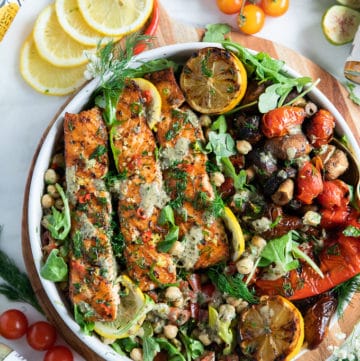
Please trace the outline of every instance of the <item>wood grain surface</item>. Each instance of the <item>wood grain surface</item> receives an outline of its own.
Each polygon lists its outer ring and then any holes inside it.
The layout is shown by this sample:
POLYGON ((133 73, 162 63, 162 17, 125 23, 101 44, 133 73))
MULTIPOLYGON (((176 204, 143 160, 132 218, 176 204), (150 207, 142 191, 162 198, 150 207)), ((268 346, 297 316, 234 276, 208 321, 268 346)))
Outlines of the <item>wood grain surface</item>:
MULTIPOLYGON (((347 91, 336 79, 323 69, 311 61, 292 50, 274 42, 252 36, 247 36, 236 32, 231 32, 231 39, 253 50, 266 52, 275 58, 282 59, 292 68, 302 75, 321 80, 318 87, 333 103, 346 120, 358 142, 360 141, 360 108, 348 99, 347 91)), ((44 139, 53 123, 70 99, 69 98, 50 123, 41 140, 32 161, 24 195, 22 226, 22 246, 24 259, 31 282, 40 303, 49 320, 56 325, 63 338, 88 361, 98 361, 105 359, 96 354, 87 346, 79 340, 73 332, 69 330, 48 299, 43 289, 33 261, 29 242, 28 225, 28 198, 30 182, 34 165, 44 139)), ((296 359, 300 361, 322 361, 332 354, 328 349, 328 345, 340 345, 343 341, 339 338, 340 333, 350 334, 355 324, 360 318, 360 295, 356 295, 338 322, 334 323, 325 340, 316 350, 306 352, 296 359)), ((160 25, 155 37, 154 45, 158 46, 197 41, 201 40, 204 30, 178 23, 169 17, 167 13, 160 6, 160 25)))

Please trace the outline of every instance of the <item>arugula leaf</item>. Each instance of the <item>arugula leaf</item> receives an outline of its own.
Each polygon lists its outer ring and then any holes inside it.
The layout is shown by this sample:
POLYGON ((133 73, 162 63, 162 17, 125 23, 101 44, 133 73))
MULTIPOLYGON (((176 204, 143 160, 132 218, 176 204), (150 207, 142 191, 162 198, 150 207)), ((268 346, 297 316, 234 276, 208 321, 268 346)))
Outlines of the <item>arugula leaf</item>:
POLYGON ((277 274, 279 277, 284 275, 288 272, 299 267, 300 264, 298 260, 300 258, 307 262, 323 279, 324 275, 320 269, 313 260, 298 247, 298 243, 294 242, 292 237, 296 236, 296 232, 292 231, 278 238, 269 241, 260 254, 260 261, 258 264, 259 267, 267 267, 274 263, 273 271, 275 269, 277 274))
POLYGON ((360 229, 357 227, 350 225, 344 229, 342 233, 346 236, 353 237, 360 237, 360 229))
POLYGON ((182 327, 181 329, 180 327, 180 338, 185 348, 186 356, 187 361, 190 361, 195 359, 201 356, 204 352, 204 348, 203 344, 199 341, 194 339, 187 335, 187 329, 186 327, 182 327))
POLYGON ((166 224, 170 225, 169 231, 168 232, 163 241, 159 242, 157 246, 157 250, 160 252, 169 252, 173 245, 178 239, 179 235, 179 228, 175 223, 175 219, 173 210, 171 206, 170 205, 166 205, 161 211, 158 221, 159 225, 166 225, 166 224))
POLYGON ((46 260, 45 264, 41 268, 40 273, 43 278, 55 282, 60 282, 66 280, 68 273, 68 267, 66 263, 62 257, 58 256, 59 250, 54 248, 50 253, 46 260))
POLYGON ((225 35, 229 33, 231 31, 231 27, 227 24, 223 23, 219 23, 217 24, 209 24, 205 26, 206 31, 202 40, 204 42, 220 42, 224 40, 225 39, 225 35))
POLYGON ((71 225, 70 210, 68 200, 64 193, 63 189, 59 184, 55 184, 56 190, 60 195, 64 205, 64 208, 62 212, 58 211, 54 206, 51 208, 52 214, 47 215, 44 217, 45 221, 43 224, 45 228, 49 230, 52 237, 58 240, 64 240, 70 232, 71 225))
POLYGON ((209 141, 208 146, 210 146, 212 151, 215 155, 218 161, 219 162, 221 158, 230 156, 236 154, 235 142, 229 133, 221 133, 219 134, 213 131, 210 131, 208 137, 209 135, 209 141))
POLYGON ((171 343, 166 339, 164 338, 155 338, 155 340, 160 347, 160 349, 167 351, 168 361, 186 361, 180 350, 179 350, 171 343))
POLYGON ((234 186, 236 190, 243 190, 246 184, 247 175, 245 170, 243 169, 237 174, 234 167, 229 158, 223 157, 222 156, 221 161, 221 162, 223 166, 224 173, 228 176, 232 178, 234 182, 234 186))
POLYGON ((94 327, 95 323, 93 322, 87 321, 84 316, 84 315, 78 306, 79 305, 74 305, 74 316, 76 323, 78 323, 82 331, 85 335, 91 335, 91 334, 94 329, 94 327))
POLYGON ((227 129, 227 125, 225 116, 223 115, 221 115, 211 124, 210 129, 214 131, 218 130, 219 133, 226 133, 227 129))
POLYGON ((225 293, 236 298, 241 298, 245 300, 250 303, 257 303, 257 297, 249 290, 247 286, 243 281, 243 276, 237 272, 235 275, 231 275, 224 273, 223 267, 213 267, 208 269, 208 276, 212 282, 218 289, 220 292, 225 293))
MULTIPOLYGON (((253 54, 241 45, 225 39, 222 43, 224 48, 235 53, 245 66, 249 75, 262 82, 269 82, 272 84, 267 87, 265 91, 259 98, 258 107, 260 112, 264 113, 277 107, 284 105, 285 100, 291 91, 295 89, 299 92, 303 91, 301 97, 311 90, 311 87, 307 87, 304 91, 304 87, 311 84, 311 78, 305 77, 294 78, 288 75, 284 69, 285 62, 271 58, 270 55, 262 52, 255 54, 253 54)), ((289 105, 296 100, 294 98, 288 105, 289 105)))

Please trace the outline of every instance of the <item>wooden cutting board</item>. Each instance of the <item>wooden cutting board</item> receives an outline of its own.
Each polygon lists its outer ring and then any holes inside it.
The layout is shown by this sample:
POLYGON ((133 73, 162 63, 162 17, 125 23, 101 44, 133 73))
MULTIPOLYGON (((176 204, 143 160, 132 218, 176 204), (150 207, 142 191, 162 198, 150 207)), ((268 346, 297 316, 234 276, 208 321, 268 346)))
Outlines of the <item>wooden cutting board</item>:
MULTIPOLYGON (((253 50, 268 52, 272 57, 284 60, 289 66, 304 76, 309 76, 315 79, 322 79, 318 87, 335 105, 339 111, 347 121, 358 142, 360 141, 360 123, 356 121, 360 118, 360 108, 354 104, 348 99, 347 92, 341 84, 332 76, 313 62, 292 50, 274 42, 252 36, 246 36, 236 32, 231 32, 231 39, 253 50)), ((70 99, 68 100, 55 116, 45 132, 34 155, 25 191, 23 208, 22 231, 22 242, 23 254, 28 273, 33 287, 40 303, 49 320, 56 325, 59 332, 68 343, 81 354, 88 361, 99 361, 104 359, 93 352, 90 348, 80 341, 77 337, 66 325, 47 298, 36 270, 31 254, 27 223, 28 215, 28 198, 31 176, 38 153, 45 137, 54 121, 70 99)), ((338 345, 343 341, 338 337, 342 333, 349 335, 357 321, 360 320, 360 294, 354 297, 341 319, 333 325, 326 339, 319 348, 313 351, 308 351, 297 359, 303 361, 322 361, 332 354, 328 349, 328 345, 338 345)), ((188 42, 199 41, 203 35, 204 30, 176 22, 160 7, 160 25, 156 35, 155 46, 160 46, 188 42)))

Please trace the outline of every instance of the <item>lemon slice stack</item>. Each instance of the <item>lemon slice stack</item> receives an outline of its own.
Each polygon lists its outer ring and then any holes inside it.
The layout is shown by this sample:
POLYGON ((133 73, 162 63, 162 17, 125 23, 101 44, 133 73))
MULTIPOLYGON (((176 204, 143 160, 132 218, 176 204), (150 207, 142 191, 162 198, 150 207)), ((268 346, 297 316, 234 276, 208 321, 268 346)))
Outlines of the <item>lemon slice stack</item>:
POLYGON ((136 0, 128 1, 108 0, 104 1, 88 0, 55 0, 55 2, 44 8, 37 18, 31 35, 27 38, 22 47, 20 57, 20 72, 27 83, 39 92, 51 95, 65 95, 74 91, 85 82, 84 73, 88 59, 88 54, 95 52, 98 44, 104 45, 111 40, 117 41, 126 35, 143 27, 151 14, 154 0, 136 0))

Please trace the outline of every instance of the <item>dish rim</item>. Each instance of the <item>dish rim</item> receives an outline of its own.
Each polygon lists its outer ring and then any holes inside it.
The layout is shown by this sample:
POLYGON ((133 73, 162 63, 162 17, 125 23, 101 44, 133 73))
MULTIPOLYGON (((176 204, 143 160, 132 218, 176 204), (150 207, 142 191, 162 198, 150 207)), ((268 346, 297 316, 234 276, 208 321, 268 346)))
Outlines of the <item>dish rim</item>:
MULTIPOLYGON (((28 176, 28 191, 24 196, 24 208, 23 219, 26 229, 22 228, 27 237, 23 237, 23 242, 29 242, 31 253, 31 258, 43 290, 57 315, 68 329, 83 343, 100 357, 104 357, 109 361, 124 361, 130 359, 117 353, 108 345, 95 336, 88 336, 83 333, 70 311, 62 294, 54 282, 43 279, 40 274, 42 257, 41 244, 41 226, 42 210, 40 200, 45 185, 43 176, 50 163, 50 159, 53 154, 55 145, 63 126, 63 120, 65 112, 77 113, 81 111, 93 92, 99 86, 99 79, 94 79, 87 84, 72 97, 56 114, 44 132, 38 145, 28 176)), ((134 67, 145 61, 161 58, 173 58, 186 60, 194 51, 211 46, 221 47, 220 43, 194 42, 169 45, 149 50, 134 57, 130 64, 134 67)), ((336 119, 336 131, 340 136, 346 135, 351 150, 359 161, 360 159, 360 148, 350 128, 343 117, 332 102, 317 88, 313 88, 308 96, 320 106, 330 111, 336 119)), ((290 75, 296 77, 303 76, 285 64, 284 69, 290 75)), ((303 349, 296 358, 301 356, 308 349, 303 349)), ((336 315, 332 319, 330 328, 337 319, 336 315)), ((257 53, 250 49, 252 53, 257 53)))

